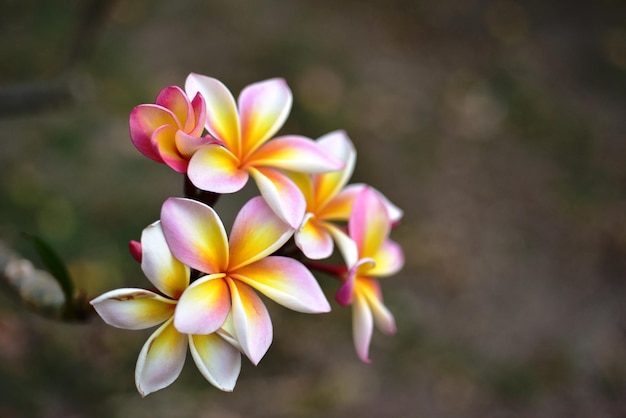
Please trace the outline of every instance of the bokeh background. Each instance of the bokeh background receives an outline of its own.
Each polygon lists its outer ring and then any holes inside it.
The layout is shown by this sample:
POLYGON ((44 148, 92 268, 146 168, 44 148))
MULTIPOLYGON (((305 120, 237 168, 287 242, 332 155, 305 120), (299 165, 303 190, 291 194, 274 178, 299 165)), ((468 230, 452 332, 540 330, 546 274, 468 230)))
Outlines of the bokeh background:
MULTIPOLYGON (((145 158, 132 146, 128 134, 127 116, 134 105, 151 102, 162 87, 182 84, 191 71, 218 77, 236 93, 249 83, 277 76, 285 78, 295 94, 293 110, 282 132, 317 137, 335 129, 346 129, 359 151, 354 181, 371 183, 406 211, 403 222, 391 235, 406 251, 405 270, 382 283, 386 302, 397 318, 399 332, 391 338, 375 332, 371 350, 372 365, 361 364, 352 350, 350 311, 336 306, 332 314, 316 316, 293 313, 268 302, 276 331, 273 346, 257 368, 245 363, 234 393, 222 393, 203 380, 190 358, 180 378, 169 388, 141 399, 133 386, 134 363, 148 333, 109 328, 96 318, 86 324, 62 324, 31 313, 5 293, 0 294, 0 416, 9 417, 615 417, 626 416, 626 3, 616 0, 549 2, 536 0, 342 1, 331 0, 221 1, 0 0, 0 239, 28 257, 33 251, 20 235, 22 231, 38 234, 54 245, 67 261, 79 287, 93 296, 112 288, 148 285, 125 246, 157 217, 164 198, 182 194, 182 179, 168 168, 145 158)), ((224 197, 217 207, 228 219, 239 203, 224 197)), ((330 299, 337 283, 321 278, 330 299)))

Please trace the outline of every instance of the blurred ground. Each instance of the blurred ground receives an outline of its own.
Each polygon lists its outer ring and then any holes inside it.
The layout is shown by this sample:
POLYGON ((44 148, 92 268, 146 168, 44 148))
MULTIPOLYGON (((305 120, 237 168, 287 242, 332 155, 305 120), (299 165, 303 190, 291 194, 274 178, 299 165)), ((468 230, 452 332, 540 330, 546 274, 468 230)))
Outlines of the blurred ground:
MULTIPOLYGON (((360 364, 352 349, 349 311, 337 307, 331 315, 307 317, 269 304, 276 329, 273 346, 257 368, 245 364, 234 394, 221 393, 205 382, 189 360, 181 378, 169 388, 141 400, 133 385, 134 363, 148 332, 128 332, 105 326, 97 319, 87 325, 60 324, 35 316, 4 295, 0 296, 0 416, 74 417, 181 416, 216 417, 626 417, 626 94, 626 4, 616 0, 557 2, 498 0, 465 2, 456 0, 367 2, 349 1, 205 1, 61 2, 2 0, 0 4, 0 238, 24 253, 30 251, 18 234, 24 230, 42 235, 59 248, 83 288, 95 295, 107 289, 147 285, 125 244, 157 217, 162 200, 181 193, 181 180, 168 169, 141 156, 130 143, 126 119, 132 106, 152 101, 162 87, 182 84, 189 71, 218 77, 236 93, 247 84, 274 76, 285 77, 295 94, 294 109, 283 131, 317 137, 335 129, 346 129, 359 151, 354 180, 373 184, 406 211, 404 220, 391 237, 403 244, 408 259, 404 271, 382 284, 387 304, 396 315, 399 331, 395 337, 374 336, 371 365, 360 364)), ((331 298, 334 282, 322 283, 331 298)), ((229 212, 228 202, 221 201, 217 209, 229 212)))

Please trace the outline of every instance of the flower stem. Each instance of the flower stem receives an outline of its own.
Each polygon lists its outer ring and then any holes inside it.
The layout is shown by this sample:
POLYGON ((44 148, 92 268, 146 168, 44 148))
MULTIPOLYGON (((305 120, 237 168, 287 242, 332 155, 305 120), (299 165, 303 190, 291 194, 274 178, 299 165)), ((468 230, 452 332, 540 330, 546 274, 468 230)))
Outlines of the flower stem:
POLYGON ((188 198, 193 199, 206 204, 212 207, 216 204, 218 200, 221 195, 217 193, 202 190, 196 187, 191 181, 186 174, 184 177, 184 196, 188 198))
POLYGON ((308 269, 314 270, 332 275, 341 281, 343 281, 344 277, 348 270, 345 265, 334 265, 326 264, 309 260, 303 262, 308 269))

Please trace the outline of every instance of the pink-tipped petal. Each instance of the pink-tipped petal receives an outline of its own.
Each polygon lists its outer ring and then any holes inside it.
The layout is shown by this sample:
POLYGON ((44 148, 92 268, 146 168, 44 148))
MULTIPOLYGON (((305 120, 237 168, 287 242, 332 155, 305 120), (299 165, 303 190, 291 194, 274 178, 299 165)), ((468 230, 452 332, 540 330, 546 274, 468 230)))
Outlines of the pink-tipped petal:
POLYGON ((353 173, 356 161, 356 151, 352 143, 344 131, 334 131, 318 139, 317 142, 318 146, 339 160, 344 163, 344 167, 339 170, 327 173, 319 174, 315 177, 315 187, 316 203, 318 208, 322 208, 337 195, 349 180, 353 173))
POLYGON ((161 212, 161 224, 168 246, 175 257, 182 262, 192 268, 208 274, 222 272, 228 267, 228 245, 226 233, 220 218, 212 208, 195 200, 179 198, 168 198, 163 205, 161 212))
POLYGON ((216 140, 209 135, 202 137, 195 136, 191 135, 180 130, 175 133, 175 144, 177 148, 179 153, 186 159, 190 159, 193 154, 200 148, 205 145, 212 144, 216 143, 216 140))
POLYGON ((360 278, 358 285, 359 289, 358 292, 364 295, 370 307, 377 328, 387 335, 395 334, 397 329, 393 315, 386 307, 383 302, 382 295, 379 284, 376 280, 364 278, 360 278))
POLYGON ((310 313, 321 313, 330 311, 330 306, 327 300, 315 278, 303 264, 290 257, 270 256, 232 272, 231 276, 253 287, 274 301, 288 308, 299 312, 310 313))
POLYGON ((230 258, 229 270, 232 271, 240 267, 254 262, 276 251, 292 236, 293 230, 274 213, 262 197, 258 196, 249 200, 241 209, 237 215, 232 228, 229 242, 230 258))
POLYGON ((165 298, 150 291, 142 289, 130 288, 125 288, 109 291, 94 299, 90 303, 103 320, 108 324, 115 327, 124 329, 135 330, 149 328, 157 325, 171 317, 174 312, 176 305, 175 301, 165 298))
POLYGON ((248 155, 270 138, 282 127, 291 109, 292 101, 292 94, 287 84, 283 79, 276 78, 248 85, 240 94, 238 101, 242 133, 242 155, 248 155))
POLYGON ((344 168, 344 163, 325 150, 314 141, 305 137, 295 136, 283 136, 285 137, 276 138, 264 144, 255 151, 246 161, 251 165, 258 167, 269 167, 299 172, 310 173, 320 173, 338 170, 344 168))
POLYGON ((377 194, 369 188, 366 187, 357 195, 353 205, 353 209, 348 224, 350 237, 355 241, 361 257, 373 257, 387 238, 390 228, 390 220, 384 204, 377 194))
POLYGON ((315 260, 328 258, 332 254, 334 247, 332 237, 322 224, 316 220, 312 213, 307 213, 301 227, 294 235, 295 242, 297 246, 307 258, 315 260))
POLYGON ((253 177, 262 196, 275 213, 283 220, 295 229, 299 227, 304 217, 306 206, 306 202, 301 192, 295 184, 287 177, 279 171, 267 168, 258 169, 250 168, 249 171, 253 177))
POLYGON ((317 139, 316 141, 318 145, 336 158, 344 162, 344 163, 352 160, 356 158, 356 151, 352 142, 344 130, 337 130, 328 133, 317 139))
POLYGON ((384 195, 376 189, 372 189, 377 193, 379 197, 383 202, 386 208, 391 222, 396 223, 400 221, 403 216, 403 211, 399 207, 394 204, 384 195))
POLYGON ((185 131, 191 135, 197 137, 201 136, 203 132, 206 119, 206 104, 201 94, 197 93, 191 102, 193 118, 189 118, 185 127, 185 131))
POLYGON ((368 276, 381 277, 385 277, 393 275, 402 269, 404 262, 404 254, 401 246, 397 243, 391 240, 385 240, 379 249, 379 250, 373 257, 375 261, 375 265, 372 269, 368 271, 368 276))
MULTIPOLYGON (((172 112, 176 119, 177 124, 174 126, 178 129, 185 129, 186 123, 193 111, 191 104, 183 91, 177 86, 170 86, 163 89, 158 95, 155 101, 157 105, 167 108, 172 112)), ((191 119, 193 122, 193 117, 191 119)))
POLYGON ((236 156, 223 146, 213 144, 209 144, 198 149, 193 155, 190 160, 187 174, 194 185, 203 190, 219 193, 234 193, 244 187, 248 180, 248 173, 244 170, 240 168, 240 162, 236 156))
POLYGON ((269 348, 273 338, 273 332, 271 320, 267 309, 258 295, 248 286, 235 280, 228 279, 232 300, 232 312, 234 325, 237 338, 243 351, 253 364, 257 365, 269 348))
POLYGON ((352 305, 353 333, 353 341, 357 354, 362 361, 366 363, 370 363, 369 354, 369 348, 373 331, 373 320, 372 313, 364 296, 357 293, 354 298, 354 301, 352 305))
POLYGON ((163 162, 159 154, 152 141, 152 134, 159 126, 168 125, 176 126, 176 119, 172 112, 160 106, 152 104, 144 104, 135 107, 131 112, 129 120, 130 134, 132 142, 138 150, 148 157, 158 162, 163 162))
POLYGON ((187 287, 189 283, 190 269, 173 256, 165 239, 160 222, 155 222, 143 230, 141 239, 142 257, 141 267, 146 276, 159 291, 168 296, 177 299, 187 287))
POLYGON ((161 158, 166 164, 179 173, 185 173, 187 170, 188 162, 179 152, 177 148, 175 139, 177 131, 176 127, 169 125, 163 125, 155 130, 151 139, 154 145, 157 149, 161 158))
POLYGON ((174 327, 171 320, 169 320, 153 333, 143 346, 138 359, 135 372, 135 379, 137 388, 142 397, 166 387, 175 381, 179 375, 184 365, 188 342, 187 336, 179 333, 174 327))
POLYGON ((206 127, 211 135, 223 141, 228 149, 236 156, 240 156, 241 148, 241 142, 239 118, 236 103, 231 93, 223 83, 216 79, 199 74, 191 73, 187 78, 185 85, 185 89, 189 97, 194 97, 199 92, 203 98, 206 104, 206 127))
POLYGON ((215 332, 222 326, 226 319, 230 309, 230 296, 228 287, 223 278, 225 274, 215 274, 201 278, 190 285, 181 296, 177 305, 174 317, 174 325, 179 332, 190 334, 201 334, 205 335, 215 332))
POLYGON ((341 191, 339 196, 335 199, 339 199, 338 203, 342 204, 338 210, 343 210, 347 205, 351 205, 357 195, 359 195, 364 188, 368 188, 376 193, 383 203, 388 213, 391 222, 396 223, 403 217, 403 211, 389 200, 386 196, 376 189, 363 183, 355 183, 347 186, 341 191))
POLYGON ((190 335, 189 338, 190 351, 196 365, 203 376, 212 384, 221 390, 231 392, 234 388, 241 369, 241 356, 239 350, 230 344, 217 334, 213 333, 208 335, 190 335))

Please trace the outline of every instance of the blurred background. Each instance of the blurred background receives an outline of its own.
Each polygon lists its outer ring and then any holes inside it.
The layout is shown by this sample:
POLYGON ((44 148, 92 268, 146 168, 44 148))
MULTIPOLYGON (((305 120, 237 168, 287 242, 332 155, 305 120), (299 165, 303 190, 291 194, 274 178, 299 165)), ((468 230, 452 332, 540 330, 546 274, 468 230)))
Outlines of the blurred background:
MULTIPOLYGON (((189 71, 220 78, 236 94, 250 82, 284 76, 294 93, 294 108, 282 132, 317 137, 336 129, 345 129, 359 150, 354 182, 368 182, 405 210, 404 220, 391 236, 405 247, 406 265, 402 272, 382 283, 386 304, 395 315, 399 332, 391 338, 375 332, 371 348, 372 365, 361 364, 352 347, 350 310, 335 306, 332 314, 315 316, 294 313, 268 302, 275 328, 274 344, 257 368, 246 361, 234 393, 222 393, 204 380, 189 357, 181 377, 170 387, 141 399, 134 387, 134 367, 138 352, 151 331, 126 331, 108 327, 97 317, 85 325, 58 323, 33 314, 5 293, 0 294, 0 416, 7 417, 608 417, 626 416, 626 3, 616 0, 560 2, 500 0, 380 1, 222 1, 0 0, 0 239, 29 258, 33 251, 20 235, 23 230, 40 235, 54 245, 67 262, 78 286, 93 297, 112 288, 149 285, 127 250, 127 241, 139 238, 142 228, 157 219, 164 198, 182 195, 182 179, 171 170, 144 157, 130 144, 127 115, 136 104, 152 102, 163 86, 182 85, 189 71)), ((225 196, 216 208, 228 217, 238 206, 225 196)), ((323 288, 331 300, 337 283, 321 278, 323 288)))

